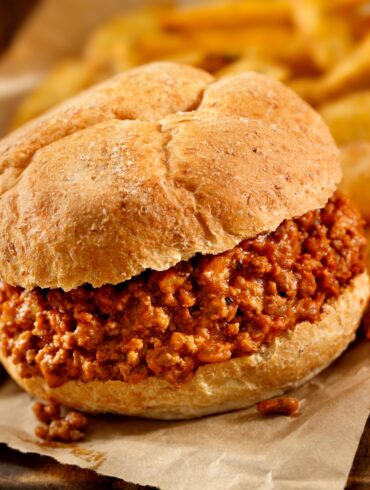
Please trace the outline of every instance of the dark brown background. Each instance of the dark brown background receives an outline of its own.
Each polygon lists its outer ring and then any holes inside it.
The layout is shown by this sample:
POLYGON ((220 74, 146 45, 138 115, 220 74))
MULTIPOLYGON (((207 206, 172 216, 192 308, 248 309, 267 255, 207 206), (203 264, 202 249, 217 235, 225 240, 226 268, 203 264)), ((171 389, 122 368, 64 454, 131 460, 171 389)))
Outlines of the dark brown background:
POLYGON ((3 50, 9 43, 16 30, 24 20, 29 13, 36 4, 38 0, 0 0, 0 50, 3 50))

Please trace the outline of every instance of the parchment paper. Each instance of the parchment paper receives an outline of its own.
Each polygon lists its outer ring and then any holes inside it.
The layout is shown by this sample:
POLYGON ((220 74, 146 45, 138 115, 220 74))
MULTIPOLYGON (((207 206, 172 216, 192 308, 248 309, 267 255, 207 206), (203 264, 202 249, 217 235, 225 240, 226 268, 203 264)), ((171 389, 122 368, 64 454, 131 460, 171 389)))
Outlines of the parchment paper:
POLYGON ((24 452, 35 452, 51 456, 61 462, 93 469, 100 473, 118 477, 130 482, 157 486, 165 490, 243 489, 276 490, 302 489, 323 490, 343 490, 370 407, 370 343, 364 341, 352 348, 327 370, 293 393, 301 400, 301 415, 295 418, 259 416, 254 408, 190 421, 170 422, 150 421, 126 417, 102 416, 93 418, 86 441, 70 445, 47 444, 37 441, 33 434, 35 423, 29 396, 8 379, 0 388, 0 441, 24 452))
MULTIPOLYGON (((255 408, 191 421, 175 422, 160 422, 109 416, 93 417, 86 441, 73 445, 48 444, 38 441, 33 434, 36 423, 31 410, 32 400, 4 375, 0 379, 0 441, 23 452, 34 452, 50 456, 61 462, 93 469, 100 473, 118 477, 131 482, 156 486, 166 490, 195 489, 254 489, 263 490, 316 489, 343 489, 370 409, 370 343, 363 342, 355 345, 331 367, 294 393, 301 401, 301 415, 296 418, 273 417, 265 418, 257 414, 255 408)), ((127 4, 125 0, 46 0, 31 20, 0 67, 0 127, 5 124, 19 98, 37 83, 43 72, 55 59, 80 47, 83 37, 97 22, 118 11, 127 4), (37 47, 37 61, 32 62, 30 57, 37 47), (74 33, 69 39, 69 32, 74 33)), ((140 4, 131 0, 129 5, 140 4)))

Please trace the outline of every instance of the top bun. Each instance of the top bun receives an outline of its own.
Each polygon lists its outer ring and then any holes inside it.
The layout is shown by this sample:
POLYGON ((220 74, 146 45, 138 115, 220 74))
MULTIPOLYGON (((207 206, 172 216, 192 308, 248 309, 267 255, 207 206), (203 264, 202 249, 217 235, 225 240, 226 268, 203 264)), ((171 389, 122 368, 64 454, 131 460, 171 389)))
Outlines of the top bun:
POLYGON ((282 221, 324 206, 336 188, 341 176, 336 146, 320 116, 290 90, 272 79, 250 72, 216 81, 208 74, 198 69, 173 63, 154 63, 124 73, 69 100, 7 136, 0 144, 0 276, 8 283, 29 288, 37 286, 69 290, 87 282, 96 288, 106 283, 117 284, 148 269, 163 270, 198 253, 216 254, 231 248, 244 239, 275 230, 282 221))

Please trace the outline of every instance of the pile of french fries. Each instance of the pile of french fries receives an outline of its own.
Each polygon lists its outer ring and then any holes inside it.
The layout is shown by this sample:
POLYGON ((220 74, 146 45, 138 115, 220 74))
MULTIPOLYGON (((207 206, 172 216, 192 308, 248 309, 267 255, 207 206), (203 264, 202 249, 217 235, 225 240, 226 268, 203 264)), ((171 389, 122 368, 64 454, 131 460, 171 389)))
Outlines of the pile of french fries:
POLYGON ((319 111, 328 124, 337 143, 341 146, 344 172, 343 190, 350 194, 370 223, 370 0, 241 0, 222 4, 216 3, 186 8, 171 7, 137 11, 120 17, 102 26, 91 35, 80 58, 65 60, 53 69, 39 87, 28 96, 19 107, 12 124, 13 129, 64 99, 97 82, 129 68, 155 60, 169 60, 186 63, 203 68, 220 77, 251 70, 266 74, 286 83, 319 111))

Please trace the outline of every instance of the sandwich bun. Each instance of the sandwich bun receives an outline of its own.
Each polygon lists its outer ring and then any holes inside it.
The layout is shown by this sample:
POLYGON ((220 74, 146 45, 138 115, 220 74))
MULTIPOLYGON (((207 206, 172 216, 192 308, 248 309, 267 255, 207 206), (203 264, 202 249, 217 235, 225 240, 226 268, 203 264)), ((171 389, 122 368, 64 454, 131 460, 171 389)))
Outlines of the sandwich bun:
MULTIPOLYGON (((115 285, 138 275, 147 269, 161 271, 198 254, 217 254, 231 249, 243 240, 273 231, 284 221, 324 207, 337 188, 341 175, 337 149, 329 132, 319 115, 296 95, 278 82, 256 73, 246 73, 218 80, 198 69, 171 63, 154 63, 122 74, 71 99, 11 134, 0 143, 0 275, 5 283, 26 288, 60 288, 67 291, 84 284, 97 288, 105 284, 115 285)), ((32 395, 45 399, 51 398, 69 407, 89 412, 107 412, 163 419, 189 418, 245 407, 299 385, 329 365, 353 340, 369 295, 369 280, 365 271, 342 288, 338 298, 325 303, 319 320, 314 323, 301 322, 255 354, 200 366, 190 381, 176 387, 158 376, 151 376, 135 384, 122 381, 69 381, 56 388, 50 388, 42 377, 21 377, 11 358, 0 354, 0 359, 12 377, 32 395)))
POLYGON ((171 63, 155 63, 126 72, 73 98, 14 132, 0 142, 0 277, 7 283, 30 289, 34 287, 72 289, 88 282, 94 287, 125 281, 147 269, 164 270, 197 254, 217 254, 232 248, 244 239, 275 230, 282 221, 324 206, 335 190, 341 178, 337 150, 330 133, 318 114, 290 90, 275 80, 250 72, 216 81, 203 70, 171 63))

